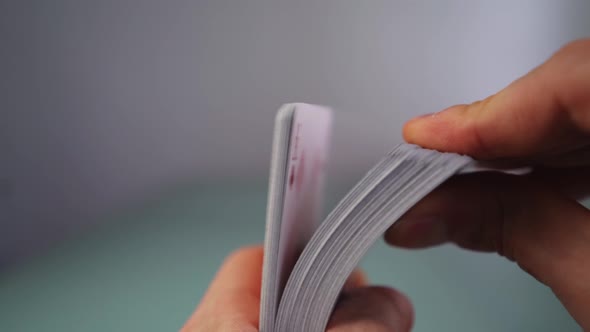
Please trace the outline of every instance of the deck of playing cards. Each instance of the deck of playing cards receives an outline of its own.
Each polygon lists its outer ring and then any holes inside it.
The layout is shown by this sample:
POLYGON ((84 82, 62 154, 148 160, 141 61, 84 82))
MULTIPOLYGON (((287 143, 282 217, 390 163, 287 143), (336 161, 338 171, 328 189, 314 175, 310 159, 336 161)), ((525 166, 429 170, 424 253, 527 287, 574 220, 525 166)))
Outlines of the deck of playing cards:
POLYGON ((277 114, 273 142, 269 185, 260 314, 260 331, 265 332, 324 331, 339 294, 347 278, 373 243, 410 208, 452 175, 473 168, 472 159, 463 155, 433 151, 406 144, 399 145, 377 163, 341 201, 331 213, 320 223, 325 166, 329 147, 332 113, 329 109, 321 106, 299 103, 284 105, 277 114))

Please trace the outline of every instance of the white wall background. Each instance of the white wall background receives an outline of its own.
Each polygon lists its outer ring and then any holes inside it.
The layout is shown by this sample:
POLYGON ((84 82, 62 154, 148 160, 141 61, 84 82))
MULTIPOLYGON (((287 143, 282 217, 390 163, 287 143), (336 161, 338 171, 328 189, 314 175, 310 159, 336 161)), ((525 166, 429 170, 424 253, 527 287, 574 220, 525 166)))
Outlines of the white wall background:
POLYGON ((332 166, 335 182, 351 181, 401 138, 401 124, 416 114, 435 111, 455 103, 471 101, 489 95, 538 64, 568 40, 590 35, 590 2, 586 1, 345 1, 132 1, 126 0, 84 1, 65 0, 43 1, 2 0, 0 8, 0 262, 31 252, 115 209, 142 200, 174 184, 191 181, 228 181, 235 179, 266 178, 274 112, 283 102, 302 101, 330 105, 337 110, 332 166))

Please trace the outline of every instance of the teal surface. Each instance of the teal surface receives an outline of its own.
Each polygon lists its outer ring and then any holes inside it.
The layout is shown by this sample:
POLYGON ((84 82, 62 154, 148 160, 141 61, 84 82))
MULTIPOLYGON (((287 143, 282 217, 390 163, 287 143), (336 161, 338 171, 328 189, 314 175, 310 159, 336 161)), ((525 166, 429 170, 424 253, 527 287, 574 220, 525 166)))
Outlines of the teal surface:
MULTIPOLYGON (((177 331, 198 303, 223 257, 232 250, 242 245, 261 242, 263 238, 266 195, 266 186, 240 186, 228 187, 204 185, 153 203, 134 212, 111 218, 100 228, 66 242, 25 263, 0 273, 0 331, 177 331)), ((451 246, 419 251, 392 249, 379 242, 365 258, 362 265, 374 283, 392 285, 405 292, 412 298, 416 308, 416 331, 580 331, 549 290, 521 271, 513 264, 495 255, 465 252, 451 246)))

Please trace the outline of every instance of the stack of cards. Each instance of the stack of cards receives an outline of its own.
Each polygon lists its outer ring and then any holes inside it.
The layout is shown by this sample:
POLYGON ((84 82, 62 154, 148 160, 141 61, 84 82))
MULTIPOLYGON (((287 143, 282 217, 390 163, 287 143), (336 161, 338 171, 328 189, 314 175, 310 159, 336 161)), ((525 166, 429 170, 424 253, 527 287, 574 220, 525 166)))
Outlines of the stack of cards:
POLYGON ((288 104, 281 107, 276 116, 271 161, 264 252, 263 278, 262 282, 260 327, 261 331, 273 331, 277 309, 284 288, 299 255, 313 234, 320 220, 325 167, 331 130, 332 111, 324 107, 305 104, 288 104))
POLYGON ((436 152, 405 144, 399 145, 382 160, 351 190, 322 223, 318 224, 320 213, 324 172, 330 134, 331 112, 327 108, 305 104, 289 104, 282 107, 277 115, 272 154, 265 240, 265 251, 261 295, 260 332, 291 332, 295 331, 316 332, 324 331, 338 296, 347 278, 373 243, 397 220, 415 204, 444 181, 456 173, 472 168, 473 162, 471 158, 456 154, 436 152))

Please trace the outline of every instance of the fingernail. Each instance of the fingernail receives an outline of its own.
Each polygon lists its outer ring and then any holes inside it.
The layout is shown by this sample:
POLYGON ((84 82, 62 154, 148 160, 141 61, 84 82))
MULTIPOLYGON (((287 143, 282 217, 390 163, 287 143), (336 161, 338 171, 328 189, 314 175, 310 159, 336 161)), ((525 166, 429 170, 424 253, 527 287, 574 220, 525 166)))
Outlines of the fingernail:
POLYGON ((412 248, 422 248, 441 244, 448 241, 448 233, 446 223, 439 218, 431 216, 422 217, 402 218, 386 233, 385 238, 388 243, 398 246, 412 248))
POLYGON ((443 113, 454 108, 454 106, 452 106, 437 112, 420 115, 410 120, 412 121, 417 120, 421 120, 429 118, 434 118, 443 113))
POLYGON ((410 120, 417 120, 426 118, 431 117, 436 115, 438 113, 426 113, 428 114, 423 114, 415 117, 410 120))

